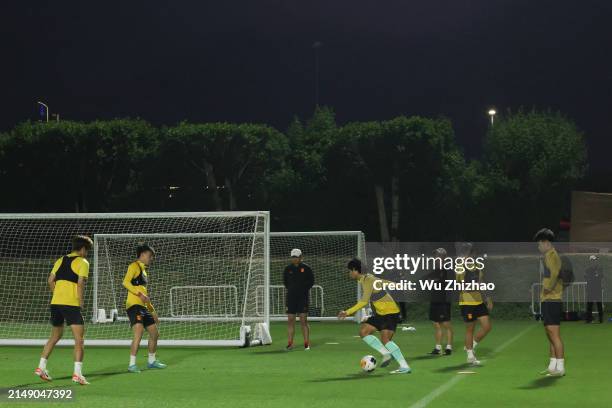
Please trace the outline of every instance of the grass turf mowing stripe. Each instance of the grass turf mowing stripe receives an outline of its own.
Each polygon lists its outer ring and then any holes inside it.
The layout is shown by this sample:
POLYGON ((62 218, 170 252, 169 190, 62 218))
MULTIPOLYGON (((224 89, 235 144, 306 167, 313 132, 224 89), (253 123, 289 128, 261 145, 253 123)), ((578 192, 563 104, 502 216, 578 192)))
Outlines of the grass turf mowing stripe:
MULTIPOLYGON (((435 399, 450 389, 456 384, 466 376, 459 376, 459 375, 452 378, 448 381, 440 386, 412 405, 411 404, 410 408, 424 408, 435 399)), ((537 325, 532 325, 523 330, 499 346, 495 350, 494 348, 493 354, 497 354, 506 348, 530 330, 537 325)))

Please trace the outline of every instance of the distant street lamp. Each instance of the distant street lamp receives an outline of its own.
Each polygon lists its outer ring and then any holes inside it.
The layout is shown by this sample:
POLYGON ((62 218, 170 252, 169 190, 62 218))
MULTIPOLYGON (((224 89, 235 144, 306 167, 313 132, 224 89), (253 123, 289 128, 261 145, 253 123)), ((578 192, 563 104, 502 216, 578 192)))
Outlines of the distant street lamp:
POLYGON ((489 118, 490 116, 491 126, 495 125, 494 124, 494 119, 496 114, 496 110, 494 109, 490 109, 488 112, 489 118))
MULTIPOLYGON (((44 107, 45 111, 46 118, 46 122, 49 122, 49 109, 48 105, 40 101, 37 101, 37 104, 41 106, 41 108, 44 107)), ((42 113, 41 111, 41 116, 43 116, 42 113)))

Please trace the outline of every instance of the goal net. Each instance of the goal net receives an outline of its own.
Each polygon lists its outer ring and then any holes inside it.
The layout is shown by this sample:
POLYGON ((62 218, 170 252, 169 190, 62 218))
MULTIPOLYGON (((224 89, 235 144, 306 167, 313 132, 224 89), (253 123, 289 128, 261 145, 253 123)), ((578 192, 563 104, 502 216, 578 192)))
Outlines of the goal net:
MULTIPOLYGON (((352 257, 360 257, 366 265, 364 233, 357 231, 321 231, 319 232, 271 232, 270 237, 270 319, 275 320, 286 320, 285 299, 286 294, 283 282, 283 271, 290 262, 290 251, 294 248, 300 249, 303 254, 304 262, 312 268, 315 278, 315 283, 310 292, 308 320, 337 320, 337 315, 340 310, 344 310, 355 303, 359 297, 359 285, 349 279, 346 264, 352 257)), ((262 313, 264 309, 260 308, 258 312, 262 313)), ((260 293, 264 287, 259 287, 260 293)))
MULTIPOLYGON (((83 315, 86 322, 86 345, 128 345, 132 336, 125 310, 126 289, 121 285, 128 266, 134 260, 137 243, 146 242, 155 248, 157 255, 148 269, 149 281, 147 288, 160 320, 160 345, 243 345, 269 342, 269 287, 268 282, 269 212, 216 212, 212 213, 149 213, 97 214, 0 214, 0 308, 0 344, 32 345, 44 344, 49 333, 49 308, 50 294, 46 280, 55 260, 69 252, 72 235, 85 234, 94 239, 94 249, 89 253, 90 273, 86 288, 83 315)), ((69 333, 63 343, 72 344, 69 333)))

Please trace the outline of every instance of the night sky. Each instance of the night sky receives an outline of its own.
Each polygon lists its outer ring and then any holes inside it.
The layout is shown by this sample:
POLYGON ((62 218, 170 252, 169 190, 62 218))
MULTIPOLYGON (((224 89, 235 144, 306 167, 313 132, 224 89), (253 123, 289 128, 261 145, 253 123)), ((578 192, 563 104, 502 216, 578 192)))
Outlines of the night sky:
POLYGON ((20 121, 37 118, 36 100, 42 99, 64 119, 87 120, 129 116, 140 117, 157 124, 173 124, 181 120, 206 121, 265 122, 284 130, 293 116, 309 117, 314 103, 314 41, 320 41, 320 103, 335 108, 339 122, 388 119, 401 114, 444 115, 452 119, 459 142, 471 157, 478 157, 480 144, 487 126, 486 110, 493 105, 500 111, 522 106, 558 109, 574 120, 587 136, 591 169, 612 170, 612 1, 495 0, 483 1, 440 0, 400 1, 351 0, 149 1, 22 2, 0 6, 2 96, 0 100, 0 130, 7 130, 20 121))

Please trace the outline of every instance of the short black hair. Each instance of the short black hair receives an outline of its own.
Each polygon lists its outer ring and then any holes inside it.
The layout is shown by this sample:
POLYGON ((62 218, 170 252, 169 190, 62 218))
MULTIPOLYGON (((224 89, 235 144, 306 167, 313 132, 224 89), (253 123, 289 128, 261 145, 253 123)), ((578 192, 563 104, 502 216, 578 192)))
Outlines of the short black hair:
POLYGON ((347 267, 350 270, 356 270, 360 273, 362 273, 362 264, 361 260, 357 258, 353 258, 348 262, 347 267))
POLYGON ((77 235, 73 237, 72 242, 72 250, 74 251, 78 251, 84 248, 89 251, 93 246, 93 242, 91 238, 85 235, 77 235))
POLYGON ((543 228, 536 232, 536 233, 533 238, 534 241, 546 241, 553 242, 555 239, 555 235, 552 230, 551 230, 547 228, 543 228))
POLYGON ((139 243, 136 249, 136 254, 137 258, 139 258, 141 254, 148 251, 152 252, 153 255, 155 255, 155 251, 154 248, 147 243, 139 243))

